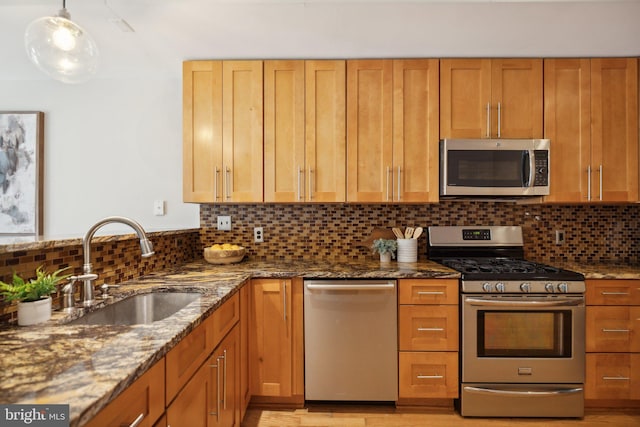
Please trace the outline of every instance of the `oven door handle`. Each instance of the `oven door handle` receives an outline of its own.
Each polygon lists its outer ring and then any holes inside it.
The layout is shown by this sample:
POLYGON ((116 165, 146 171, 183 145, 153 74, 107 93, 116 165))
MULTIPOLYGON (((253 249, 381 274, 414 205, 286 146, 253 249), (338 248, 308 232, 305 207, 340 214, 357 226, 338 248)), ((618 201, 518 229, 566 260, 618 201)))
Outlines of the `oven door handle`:
POLYGON ((472 306, 487 306, 510 307, 519 307, 519 308, 528 306, 543 307, 574 306, 579 306, 584 305, 584 299, 577 299, 573 300, 569 299, 558 300, 554 301, 529 299, 520 301, 508 300, 491 300, 472 298, 466 298, 465 302, 472 306))
POLYGON ((525 391, 511 390, 504 390, 492 389, 480 387, 464 386, 463 389, 469 393, 484 394, 493 394, 506 395, 520 397, 537 397, 554 396, 566 394, 574 394, 583 392, 583 387, 578 387, 570 389, 561 389, 541 391, 535 391, 529 390, 525 391))

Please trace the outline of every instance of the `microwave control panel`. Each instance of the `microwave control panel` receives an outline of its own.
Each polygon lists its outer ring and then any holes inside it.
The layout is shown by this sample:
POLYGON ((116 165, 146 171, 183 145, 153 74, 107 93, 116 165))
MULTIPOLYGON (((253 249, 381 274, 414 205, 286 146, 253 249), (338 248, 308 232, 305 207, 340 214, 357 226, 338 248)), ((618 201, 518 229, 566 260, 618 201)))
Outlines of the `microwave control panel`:
POLYGON ((549 168, 549 160, 548 156, 549 154, 548 150, 534 150, 535 162, 535 169, 534 186, 548 186, 549 168))

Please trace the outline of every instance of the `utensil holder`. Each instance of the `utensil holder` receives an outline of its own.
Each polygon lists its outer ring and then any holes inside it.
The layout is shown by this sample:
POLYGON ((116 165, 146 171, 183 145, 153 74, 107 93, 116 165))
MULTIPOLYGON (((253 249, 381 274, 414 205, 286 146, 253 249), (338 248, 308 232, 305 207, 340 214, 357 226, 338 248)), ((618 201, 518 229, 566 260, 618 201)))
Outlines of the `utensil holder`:
POLYGON ((417 262, 418 243, 418 239, 397 239, 397 262, 417 262))

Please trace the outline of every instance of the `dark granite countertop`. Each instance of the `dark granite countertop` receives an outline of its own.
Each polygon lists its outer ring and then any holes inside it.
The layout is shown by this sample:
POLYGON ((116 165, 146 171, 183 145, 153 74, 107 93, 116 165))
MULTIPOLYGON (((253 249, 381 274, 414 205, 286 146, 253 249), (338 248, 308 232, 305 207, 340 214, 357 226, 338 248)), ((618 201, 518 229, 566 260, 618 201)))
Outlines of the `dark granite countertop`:
POLYGON ((640 265, 635 265, 625 264, 613 261, 609 262, 605 261, 589 263, 583 262, 568 261, 561 263, 551 263, 552 265, 580 273, 584 275, 586 280, 593 279, 640 279, 640 265))
POLYGON ((64 323, 80 314, 71 315, 57 311, 48 323, 29 327, 6 327, 0 331, 0 403, 70 404, 71 426, 82 426, 147 370, 242 286, 250 277, 366 278, 458 278, 459 274, 430 261, 383 264, 377 261, 346 263, 272 260, 274 261, 247 261, 231 265, 212 265, 202 261, 188 264, 123 283, 121 287, 112 291, 113 297, 104 304, 119 300, 129 295, 151 292, 189 291, 202 293, 201 298, 168 318, 149 325, 115 326, 68 325, 64 323))

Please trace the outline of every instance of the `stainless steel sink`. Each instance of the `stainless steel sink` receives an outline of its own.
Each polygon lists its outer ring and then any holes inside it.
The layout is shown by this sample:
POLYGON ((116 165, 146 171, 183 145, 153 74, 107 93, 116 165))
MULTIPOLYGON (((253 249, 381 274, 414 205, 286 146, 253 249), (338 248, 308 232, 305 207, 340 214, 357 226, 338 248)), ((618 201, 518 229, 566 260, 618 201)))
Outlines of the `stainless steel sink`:
POLYGON ((66 324, 69 325, 122 325, 149 324, 166 318, 177 312, 192 302, 197 300, 202 296, 198 293, 176 292, 171 292, 167 293, 154 293, 135 295, 96 310, 66 324))

